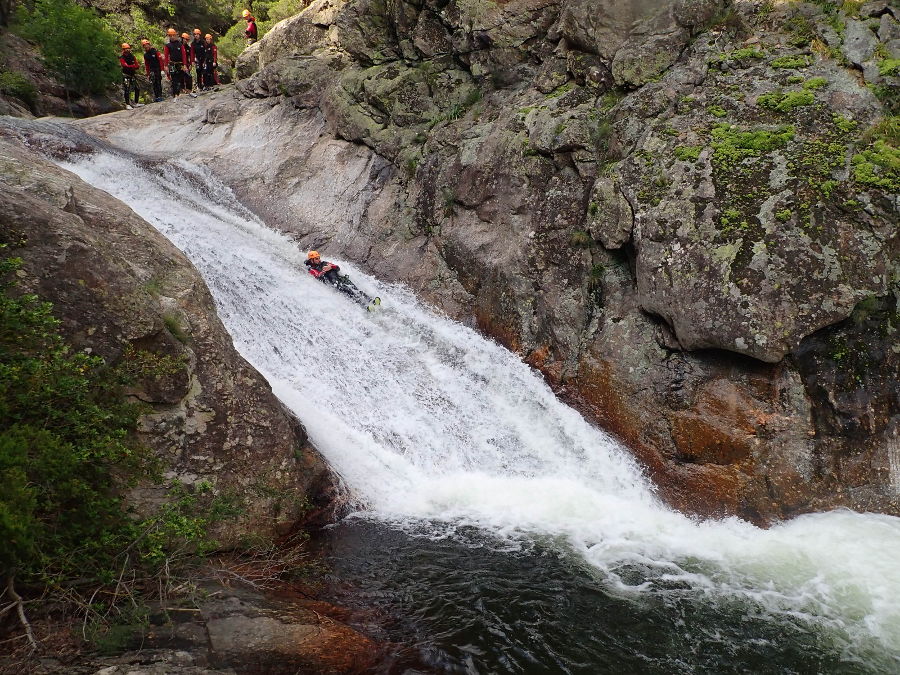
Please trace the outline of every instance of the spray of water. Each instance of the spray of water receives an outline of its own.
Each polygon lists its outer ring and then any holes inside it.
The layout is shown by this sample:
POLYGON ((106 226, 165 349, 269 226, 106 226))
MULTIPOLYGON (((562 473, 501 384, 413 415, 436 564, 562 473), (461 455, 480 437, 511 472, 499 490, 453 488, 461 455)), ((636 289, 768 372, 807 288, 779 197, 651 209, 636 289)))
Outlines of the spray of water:
POLYGON ((420 304, 410 293, 378 281, 341 262, 362 289, 385 300, 383 312, 373 315, 305 274, 302 254, 288 238, 266 227, 211 176, 185 163, 145 168, 126 154, 102 152, 63 166, 128 204, 182 249, 198 268, 212 290, 222 318, 241 353, 268 378, 279 397, 294 410, 343 481, 360 514, 444 537, 460 524, 473 525, 506 540, 549 535, 577 552, 602 575, 612 592, 642 595, 675 591, 744 602, 755 610, 814 624, 836 636, 856 660, 873 658, 900 668, 900 579, 900 519, 842 511, 805 516, 765 531, 738 520, 697 522, 663 506, 631 458, 616 442, 558 401, 539 376, 506 350, 420 304))

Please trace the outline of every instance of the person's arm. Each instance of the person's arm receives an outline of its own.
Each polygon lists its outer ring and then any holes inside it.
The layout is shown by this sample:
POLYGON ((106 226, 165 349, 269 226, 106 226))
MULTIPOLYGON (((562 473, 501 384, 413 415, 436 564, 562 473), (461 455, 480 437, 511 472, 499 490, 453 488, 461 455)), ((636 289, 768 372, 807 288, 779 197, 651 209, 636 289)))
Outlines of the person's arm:
POLYGON ((129 68, 130 66, 126 62, 122 56, 120 56, 119 59, 120 65, 124 68, 129 68))
POLYGON ((151 74, 150 70, 149 59, 145 54, 144 63, 145 73, 149 78, 151 74))
POLYGON ((140 66, 140 63, 136 57, 135 56, 135 60, 133 64, 129 65, 129 67, 132 71, 132 74, 136 74, 136 73, 140 66))

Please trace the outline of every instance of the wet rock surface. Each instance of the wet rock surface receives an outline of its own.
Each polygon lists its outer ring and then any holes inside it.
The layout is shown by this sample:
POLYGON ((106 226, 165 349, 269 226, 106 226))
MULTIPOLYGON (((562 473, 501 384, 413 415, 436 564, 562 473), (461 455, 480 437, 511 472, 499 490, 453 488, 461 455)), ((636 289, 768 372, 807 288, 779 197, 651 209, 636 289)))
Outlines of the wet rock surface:
POLYGON ((822 347, 811 362, 808 349, 828 330, 844 335, 860 303, 893 302, 898 292, 898 181, 882 120, 895 109, 898 77, 889 60, 898 23, 893 6, 867 5, 855 16, 815 4, 734 2, 594 3, 533 1, 385 5, 362 0, 315 3, 286 21, 243 57, 245 78, 233 89, 200 100, 85 121, 84 128, 124 147, 169 156, 188 148, 274 224, 296 235, 300 244, 360 262, 380 277, 405 282, 430 301, 516 350, 594 419, 621 437, 640 456, 670 502, 690 512, 739 515, 759 522, 839 505, 900 514, 894 466, 898 414, 896 317, 886 313, 881 330, 865 332, 866 368, 895 376, 842 378, 842 424, 833 423, 832 383, 843 357, 822 347))
POLYGON ((185 675, 230 674, 293 675, 330 673, 337 675, 371 672, 379 658, 380 646, 327 614, 336 609, 322 602, 281 598, 244 586, 208 584, 203 590, 210 596, 196 607, 159 609, 151 615, 150 624, 132 637, 129 649, 116 656, 81 656, 74 660, 44 658, 35 672, 45 675, 185 675))
POLYGON ((216 312, 209 290, 191 263, 166 239, 128 207, 39 156, 28 145, 43 145, 59 156, 92 150, 89 138, 56 133, 53 127, 7 121, 0 124, 0 207, 4 213, 0 234, 10 253, 23 259, 20 285, 52 303, 64 333, 74 347, 96 355, 133 376, 127 393, 148 407, 140 420, 139 435, 160 457, 167 483, 166 487, 139 487, 130 494, 130 503, 140 511, 164 502, 172 486, 195 487, 204 484, 239 505, 240 514, 213 533, 222 546, 232 546, 246 537, 273 537, 294 527, 330 488, 330 475, 322 459, 310 445, 302 425, 279 402, 266 381, 236 351, 216 312))

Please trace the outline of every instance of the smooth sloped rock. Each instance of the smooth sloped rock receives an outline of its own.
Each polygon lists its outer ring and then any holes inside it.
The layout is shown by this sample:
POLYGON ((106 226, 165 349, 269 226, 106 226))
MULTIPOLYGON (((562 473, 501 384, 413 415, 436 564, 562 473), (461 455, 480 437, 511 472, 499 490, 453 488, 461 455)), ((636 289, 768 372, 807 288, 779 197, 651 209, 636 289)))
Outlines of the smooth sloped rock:
MULTIPOLYGON (((215 533, 222 545, 233 545, 246 535, 274 536, 299 520, 304 514, 303 504, 328 486, 328 473, 321 458, 309 444, 304 429, 274 396, 267 382, 236 351, 216 312, 209 290, 189 261, 165 238, 122 203, 24 148, 22 142, 43 146, 58 155, 92 149, 89 141, 48 125, 0 125, 0 200, 5 215, 0 233, 24 261, 23 285, 54 304, 54 311, 73 345, 140 374, 130 393, 153 408, 140 419, 140 437, 159 455, 169 480, 190 486, 205 482, 242 505, 242 514, 215 533)), ((164 488, 142 488, 130 495, 136 508, 151 507, 166 499, 164 488)))

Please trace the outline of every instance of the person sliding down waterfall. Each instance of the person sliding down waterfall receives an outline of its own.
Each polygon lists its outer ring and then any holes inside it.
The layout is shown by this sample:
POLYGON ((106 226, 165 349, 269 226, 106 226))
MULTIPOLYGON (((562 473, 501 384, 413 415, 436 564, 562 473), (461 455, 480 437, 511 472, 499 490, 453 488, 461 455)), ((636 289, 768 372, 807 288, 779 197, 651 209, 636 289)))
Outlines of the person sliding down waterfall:
POLYGON ((348 276, 339 274, 339 266, 321 259, 320 254, 314 250, 309 252, 305 263, 310 274, 314 277, 333 286, 339 291, 345 294, 358 303, 366 307, 367 311, 372 311, 382 303, 379 297, 370 298, 354 285, 348 276))

